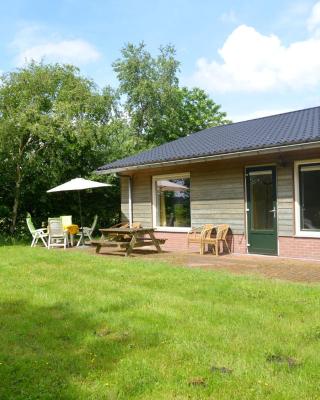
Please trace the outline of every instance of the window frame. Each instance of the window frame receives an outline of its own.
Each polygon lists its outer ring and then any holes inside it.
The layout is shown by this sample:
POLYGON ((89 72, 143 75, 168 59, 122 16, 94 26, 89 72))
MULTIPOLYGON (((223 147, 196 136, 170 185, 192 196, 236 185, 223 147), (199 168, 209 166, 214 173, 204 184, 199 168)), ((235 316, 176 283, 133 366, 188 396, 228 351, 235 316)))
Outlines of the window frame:
POLYGON ((301 229, 301 219, 300 190, 300 176, 299 172, 300 166, 305 165, 316 164, 320 164, 320 159, 313 159, 309 160, 294 161, 294 186, 295 202, 294 200, 295 206, 295 237, 301 237, 320 238, 320 231, 304 230, 301 229))
POLYGON ((190 179, 190 187, 189 189, 191 194, 191 184, 190 173, 186 172, 187 173, 176 173, 160 175, 156 175, 152 176, 152 218, 153 228, 158 231, 167 232, 188 232, 192 229, 191 212, 191 196, 190 194, 190 227, 173 227, 159 226, 156 224, 157 218, 157 202, 156 195, 157 197, 156 182, 157 180, 168 179, 173 179, 186 178, 190 179))

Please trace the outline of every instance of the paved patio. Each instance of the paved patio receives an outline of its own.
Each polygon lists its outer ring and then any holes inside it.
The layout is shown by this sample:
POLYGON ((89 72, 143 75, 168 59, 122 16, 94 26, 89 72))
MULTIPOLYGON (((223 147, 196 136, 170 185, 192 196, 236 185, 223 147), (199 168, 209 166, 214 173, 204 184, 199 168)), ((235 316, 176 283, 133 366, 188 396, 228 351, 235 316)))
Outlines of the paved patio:
MULTIPOLYGON (((132 253, 132 257, 136 258, 151 259, 164 261, 177 266, 206 269, 207 270, 225 270, 237 274, 250 274, 261 275, 267 278, 284 280, 296 282, 313 283, 320 283, 320 261, 292 259, 286 258, 266 256, 242 255, 233 254, 216 257, 208 253, 202 256, 195 252, 169 252, 157 253, 151 250, 136 250, 132 253)), ((102 249, 101 254, 97 255, 103 257, 124 257, 124 252, 102 249)), ((89 252, 95 254, 93 248, 88 248, 89 252)))

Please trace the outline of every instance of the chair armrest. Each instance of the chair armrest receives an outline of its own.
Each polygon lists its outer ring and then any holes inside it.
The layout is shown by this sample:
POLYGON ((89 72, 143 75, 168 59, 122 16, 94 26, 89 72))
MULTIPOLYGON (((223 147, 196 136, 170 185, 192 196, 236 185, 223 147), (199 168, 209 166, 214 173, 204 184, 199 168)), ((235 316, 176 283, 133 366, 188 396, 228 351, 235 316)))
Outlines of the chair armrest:
POLYGON ((48 230, 48 228, 40 228, 35 230, 37 231, 35 232, 39 233, 46 234, 48 230))
POLYGON ((191 228, 189 232, 187 233, 194 233, 201 232, 203 228, 204 227, 198 227, 194 228, 191 228))
POLYGON ((75 235, 89 234, 87 233, 91 234, 92 232, 92 231, 91 227, 80 227, 78 233, 75 235))
POLYGON ((190 237, 190 236, 194 236, 195 239, 197 236, 197 232, 199 235, 199 232, 200 234, 203 228, 202 227, 198 227, 196 228, 191 228, 190 231, 187 232, 187 239, 191 238, 190 237))

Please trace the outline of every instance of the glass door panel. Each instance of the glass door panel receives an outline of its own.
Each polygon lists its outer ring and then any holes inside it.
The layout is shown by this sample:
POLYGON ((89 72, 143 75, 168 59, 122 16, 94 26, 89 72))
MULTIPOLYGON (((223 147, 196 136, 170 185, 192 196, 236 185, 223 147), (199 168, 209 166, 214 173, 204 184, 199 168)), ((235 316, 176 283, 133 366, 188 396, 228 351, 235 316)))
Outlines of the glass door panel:
POLYGON ((249 173, 250 177, 250 184, 252 216, 251 221, 251 229, 258 230, 268 230, 273 229, 273 192, 272 171, 262 171, 260 172, 253 172, 249 173))
POLYGON ((247 169, 246 176, 247 200, 247 216, 248 238, 248 249, 250 253, 263 254, 277 254, 277 230, 276 199, 276 167, 253 167, 247 169))

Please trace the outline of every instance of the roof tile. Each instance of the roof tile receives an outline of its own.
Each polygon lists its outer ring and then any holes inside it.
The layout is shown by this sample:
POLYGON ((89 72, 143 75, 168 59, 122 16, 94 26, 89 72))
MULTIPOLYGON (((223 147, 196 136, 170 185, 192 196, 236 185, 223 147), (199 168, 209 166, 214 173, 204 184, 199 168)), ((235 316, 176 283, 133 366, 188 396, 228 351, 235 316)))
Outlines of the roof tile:
POLYGON ((311 108, 240 122, 214 127, 198 132, 129 157, 109 163, 97 169, 98 171, 172 161, 179 160, 244 151, 293 144, 306 143, 314 141, 320 141, 320 107, 311 108))

